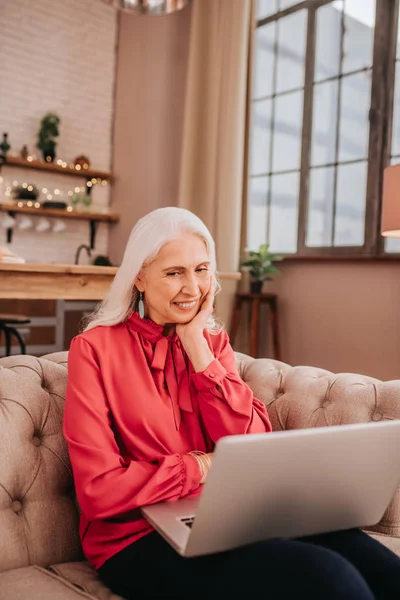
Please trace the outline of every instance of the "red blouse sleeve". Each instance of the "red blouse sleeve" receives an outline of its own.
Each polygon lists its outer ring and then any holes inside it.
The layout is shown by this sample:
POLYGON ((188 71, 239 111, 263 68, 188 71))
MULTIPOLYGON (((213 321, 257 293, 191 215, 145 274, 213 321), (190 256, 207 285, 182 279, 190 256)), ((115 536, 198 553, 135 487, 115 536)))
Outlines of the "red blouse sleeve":
POLYGON ((226 332, 221 332, 221 341, 220 348, 214 351, 215 359, 203 372, 193 373, 192 379, 199 393, 199 405, 206 428, 215 444, 220 437, 227 435, 268 432, 272 430, 265 405, 253 396, 251 389, 241 378, 237 370, 235 357, 226 332))
POLYGON ((67 441, 73 472, 78 502, 86 518, 90 520, 110 518, 142 506, 160 501, 177 499, 186 496, 200 486, 201 474, 197 461, 193 456, 176 454, 164 456, 152 462, 127 460, 121 456, 111 425, 111 415, 103 385, 101 373, 96 354, 89 342, 79 336, 71 343, 68 361, 69 372, 63 426, 64 435, 67 441))

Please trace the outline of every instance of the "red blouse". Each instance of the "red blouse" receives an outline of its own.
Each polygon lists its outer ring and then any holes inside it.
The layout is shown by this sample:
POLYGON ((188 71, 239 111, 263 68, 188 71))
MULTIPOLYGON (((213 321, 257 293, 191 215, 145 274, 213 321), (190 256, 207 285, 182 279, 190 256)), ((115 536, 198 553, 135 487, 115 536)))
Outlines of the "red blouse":
POLYGON ((216 359, 202 372, 195 373, 177 335, 167 337, 163 335, 163 327, 134 313, 128 321, 114 326, 96 327, 74 338, 70 347, 68 382, 63 427, 72 465, 77 497, 81 510, 80 535, 84 552, 89 562, 96 568, 125 547, 154 529, 142 517, 138 507, 161 501, 170 501, 201 492, 201 473, 196 459, 187 453, 192 450, 211 452, 218 439, 226 435, 272 431, 265 406, 253 396, 252 392, 239 376, 233 352, 226 333, 222 331, 215 335, 203 332, 216 359))

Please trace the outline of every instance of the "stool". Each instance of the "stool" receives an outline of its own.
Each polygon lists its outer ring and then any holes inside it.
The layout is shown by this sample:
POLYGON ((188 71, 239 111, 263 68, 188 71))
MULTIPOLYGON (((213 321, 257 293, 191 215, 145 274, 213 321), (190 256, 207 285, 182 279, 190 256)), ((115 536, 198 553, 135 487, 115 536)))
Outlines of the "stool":
POLYGON ((255 358, 258 358, 259 330, 259 320, 261 304, 268 304, 270 311, 272 331, 272 337, 274 356, 275 360, 281 360, 281 355, 279 335, 278 304, 276 294, 237 293, 235 296, 235 302, 232 317, 230 332, 230 341, 233 346, 239 326, 243 303, 250 303, 251 311, 249 345, 249 355, 255 358))
POLYGON ((25 315, 9 314, 4 314, 0 313, 0 337, 2 332, 4 332, 5 340, 5 356, 11 356, 11 339, 12 335, 18 342, 20 347, 20 354, 26 354, 26 346, 24 341, 21 335, 14 325, 18 326, 30 323, 30 319, 25 315))

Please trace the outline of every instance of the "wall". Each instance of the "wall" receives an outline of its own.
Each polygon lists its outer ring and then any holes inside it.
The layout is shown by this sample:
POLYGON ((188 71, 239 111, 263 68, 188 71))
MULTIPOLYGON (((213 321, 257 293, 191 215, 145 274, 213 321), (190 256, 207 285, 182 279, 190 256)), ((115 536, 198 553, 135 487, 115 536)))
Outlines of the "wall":
MULTIPOLYGON (((48 110, 56 112, 62 118, 56 156, 69 162, 81 154, 88 155, 93 167, 106 170, 111 169, 111 140, 113 117, 113 101, 117 30, 116 11, 97 0, 36 0, 15 0, 0 3, 0 52, 1 60, 0 132, 8 132, 13 154, 18 154, 23 144, 27 144, 31 153, 41 155, 35 147, 40 120, 48 110)), ((67 228, 63 233, 36 233, 34 229, 38 221, 35 216, 33 228, 21 231, 17 228, 13 238, 12 250, 22 255, 31 262, 48 260, 64 263, 73 262, 76 246, 89 241, 89 225, 84 222, 66 220, 67 228)), ((84 180, 25 169, 4 167, 2 171, 3 182, 0 186, 0 201, 4 199, 4 193, 13 181, 35 183, 41 190, 44 186, 52 193, 56 189, 65 194, 76 186, 84 185, 84 180)), ((95 253, 106 253, 108 244, 108 225, 101 224, 98 230, 95 253)), ((110 187, 95 186, 93 190, 93 202, 102 206, 109 205, 110 187)), ((6 236, 4 228, 0 228, 0 246, 6 242, 6 236)), ((82 254, 82 264, 86 260, 82 254)))
POLYGON ((175 205, 177 197, 187 56, 190 25, 190 7, 168 16, 142 17, 121 13, 120 20, 120 33, 117 66, 113 168, 116 180, 113 190, 113 210, 121 215, 121 222, 110 230, 110 255, 112 262, 119 264, 128 236, 135 222, 146 213, 158 207, 175 205))
MULTIPOLYGON (((264 291, 278 292, 281 316, 282 359, 292 365, 310 365, 325 368, 334 372, 351 372, 360 373, 383 379, 400 379, 400 264, 396 262, 311 262, 289 261, 279 266, 283 273, 266 285, 264 291)), ((270 344, 264 344, 262 356, 270 356, 270 344)), ((267 327, 263 337, 267 337, 267 327)))

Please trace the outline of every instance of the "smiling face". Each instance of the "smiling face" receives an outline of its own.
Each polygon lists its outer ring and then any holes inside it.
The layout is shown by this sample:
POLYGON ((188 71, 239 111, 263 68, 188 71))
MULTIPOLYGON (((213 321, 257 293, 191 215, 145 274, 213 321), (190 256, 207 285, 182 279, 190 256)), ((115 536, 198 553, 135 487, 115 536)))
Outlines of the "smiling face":
POLYGON ((152 262, 144 268, 135 283, 138 290, 144 293, 145 315, 156 323, 164 326, 172 324, 183 324, 191 321, 198 311, 212 284, 212 274, 210 270, 210 262, 205 242, 199 236, 187 233, 182 235, 177 239, 165 244, 152 262))

